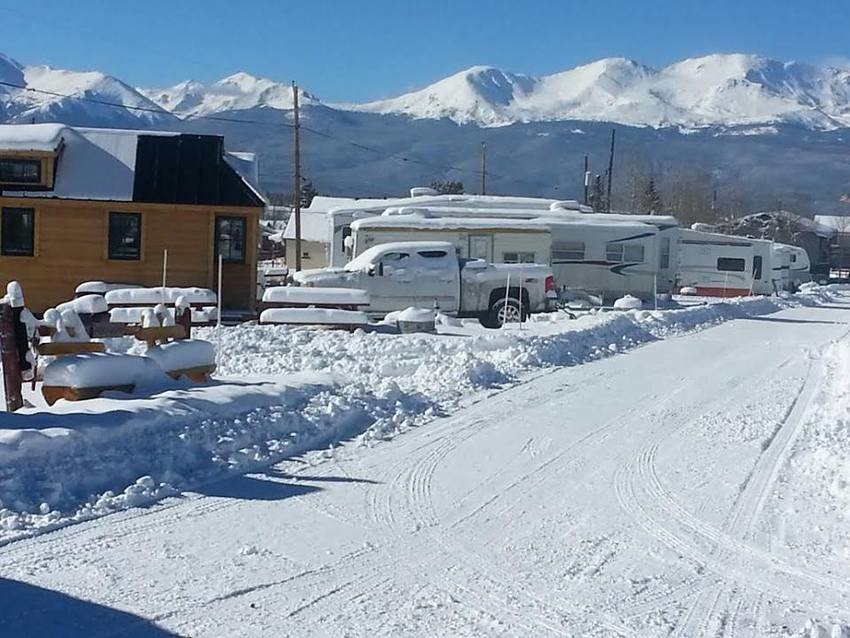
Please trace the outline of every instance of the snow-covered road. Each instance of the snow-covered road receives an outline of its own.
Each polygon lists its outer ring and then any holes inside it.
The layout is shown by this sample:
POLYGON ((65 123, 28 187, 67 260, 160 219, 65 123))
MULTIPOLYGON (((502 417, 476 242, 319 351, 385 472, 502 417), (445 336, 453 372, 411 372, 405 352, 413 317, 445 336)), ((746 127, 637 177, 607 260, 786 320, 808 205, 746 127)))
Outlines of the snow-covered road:
POLYGON ((11 544, 0 550, 0 615, 40 636, 74 635, 71 628, 88 626, 87 636, 291 636, 715 636, 788 635, 811 616, 834 622, 850 622, 850 564, 784 551, 770 524, 776 483, 825 381, 822 356, 829 344, 850 332, 850 306, 838 303, 731 321, 703 332, 648 344, 631 352, 571 368, 560 368, 373 448, 342 446, 328 462, 310 466, 292 460, 265 473, 234 478, 145 510, 131 510, 11 544), (41 606, 23 612, 9 607, 36 589, 41 606))

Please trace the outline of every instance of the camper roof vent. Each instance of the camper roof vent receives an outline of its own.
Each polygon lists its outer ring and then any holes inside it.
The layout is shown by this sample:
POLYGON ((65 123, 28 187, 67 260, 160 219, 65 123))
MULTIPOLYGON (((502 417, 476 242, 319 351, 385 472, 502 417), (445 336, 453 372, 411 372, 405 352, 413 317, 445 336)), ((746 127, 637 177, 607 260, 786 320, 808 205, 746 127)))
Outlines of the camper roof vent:
POLYGON ((438 196, 439 192, 433 188, 427 187, 414 187, 410 189, 410 197, 412 198, 426 196, 438 196))
POLYGON ((576 200, 563 200, 559 201, 556 201, 551 204, 549 208, 552 211, 562 210, 577 211, 581 211, 582 207, 576 200))

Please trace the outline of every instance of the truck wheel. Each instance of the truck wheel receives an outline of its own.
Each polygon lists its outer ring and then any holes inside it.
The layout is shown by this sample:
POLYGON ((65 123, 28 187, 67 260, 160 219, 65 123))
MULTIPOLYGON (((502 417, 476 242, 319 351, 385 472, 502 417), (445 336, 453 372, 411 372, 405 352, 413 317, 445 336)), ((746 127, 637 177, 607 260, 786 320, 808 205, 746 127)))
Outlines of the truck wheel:
POLYGON ((495 302, 491 307, 487 316, 487 323, 481 322, 485 327, 494 328, 499 328, 505 323, 518 323, 524 316, 524 310, 519 300, 512 298, 505 299, 503 298, 495 302))

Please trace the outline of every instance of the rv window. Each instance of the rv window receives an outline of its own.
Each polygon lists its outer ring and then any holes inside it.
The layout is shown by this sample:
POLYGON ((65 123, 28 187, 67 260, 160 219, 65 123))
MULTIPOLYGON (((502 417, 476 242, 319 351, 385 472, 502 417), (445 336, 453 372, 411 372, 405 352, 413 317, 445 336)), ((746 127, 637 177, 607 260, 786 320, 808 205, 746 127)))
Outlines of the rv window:
POLYGON ((552 246, 552 259, 558 261, 580 261, 585 259, 585 244, 582 242, 560 242, 552 246))
POLYGON ((721 258, 723 257, 717 259, 717 271, 740 272, 745 272, 745 260, 741 258, 721 258))
POLYGON ((645 256, 644 246, 641 244, 624 244, 624 253, 623 260, 629 262, 636 262, 643 263, 645 256))
POLYGON ((503 255, 502 263, 535 263, 535 254, 532 252, 505 252, 503 255))
POLYGON ((791 262, 794 263, 797 261, 797 256, 796 254, 792 254, 791 257, 791 262))
POLYGON ((347 247, 346 246, 346 239, 352 235, 352 231, 350 226, 345 226, 342 228, 341 239, 341 250, 345 251, 347 247))
POLYGON ((753 278, 759 281, 762 277, 762 256, 754 256, 753 263, 753 278))
POLYGON ((110 212, 108 220, 108 258, 114 260, 139 260, 141 255, 141 213, 128 213, 110 212))
POLYGON ((606 257, 607 261, 612 262, 622 262, 624 249, 622 243, 613 242, 615 243, 608 243, 606 246, 606 257))
POLYGON ((3 208, 0 212, 0 254, 8 256, 34 256, 34 210, 26 208, 3 208))
POLYGON ((419 251, 417 254, 421 257, 428 259, 440 258, 444 258, 448 255, 446 251, 438 250, 433 250, 429 251, 419 251))

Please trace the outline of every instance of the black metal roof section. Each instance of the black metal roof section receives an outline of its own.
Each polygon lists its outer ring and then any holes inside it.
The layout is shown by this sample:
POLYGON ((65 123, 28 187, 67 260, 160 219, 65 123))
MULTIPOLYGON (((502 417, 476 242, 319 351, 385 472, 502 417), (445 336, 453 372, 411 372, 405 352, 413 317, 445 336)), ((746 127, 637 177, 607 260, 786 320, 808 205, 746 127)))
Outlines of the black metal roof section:
POLYGON ((225 159, 224 155, 223 138, 218 136, 182 134, 178 136, 161 136, 140 134, 138 138, 136 156, 133 201, 147 203, 161 203, 261 207, 265 204, 225 159))

